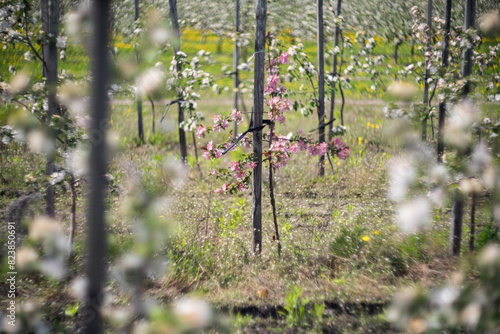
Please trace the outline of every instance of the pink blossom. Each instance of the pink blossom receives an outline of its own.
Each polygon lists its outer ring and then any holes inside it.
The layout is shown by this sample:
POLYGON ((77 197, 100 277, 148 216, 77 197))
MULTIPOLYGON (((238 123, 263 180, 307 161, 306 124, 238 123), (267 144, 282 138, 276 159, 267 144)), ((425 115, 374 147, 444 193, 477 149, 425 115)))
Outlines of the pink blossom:
POLYGON ((250 146, 252 142, 252 135, 251 133, 247 135, 240 141, 240 145, 245 148, 250 148, 250 146))
POLYGON ((229 127, 229 125, 228 120, 222 117, 220 116, 222 115, 217 115, 213 117, 214 124, 214 128, 213 126, 214 131, 216 131, 220 132, 223 130, 224 130, 229 127))
POLYGON ((350 150, 351 149, 347 148, 345 149, 344 149, 338 152, 337 155, 340 160, 344 160, 350 156, 350 150))
POLYGON ((245 191, 247 190, 246 186, 242 183, 239 183, 238 186, 238 190, 241 191, 245 191))
POLYGON ((212 169, 210 173, 212 175, 216 175, 216 170, 214 169, 212 169))
POLYGON ((209 141, 209 143, 207 145, 207 149, 208 151, 212 151, 214 149, 214 145, 213 141, 209 141))
POLYGON ((221 189, 223 190, 221 191, 227 191, 229 188, 229 183, 225 183, 227 184, 223 184, 221 189))
POLYGON ((297 153, 298 151, 298 146, 294 143, 292 143, 289 148, 289 152, 292 153, 297 153))
POLYGON ((248 167, 252 169, 253 169, 258 165, 256 163, 252 162, 251 162, 247 164, 248 167))
POLYGON ((202 138, 203 134, 207 131, 207 128, 202 125, 200 125, 197 130, 196 133, 196 134, 198 138, 202 138))
POLYGON ((231 120, 235 121, 238 125, 239 124, 242 122, 242 116, 241 111, 235 110, 237 109, 232 109, 231 116, 231 120))
POLYGON ((289 59, 289 55, 286 51, 282 52, 280 56, 278 56, 277 61, 282 64, 287 64, 289 59))
POLYGON ((230 167, 231 171, 236 172, 240 171, 239 164, 239 162, 235 162, 231 161, 230 163, 230 167))
POLYGON ((286 111, 290 109, 291 105, 291 104, 288 98, 284 99, 283 99, 279 96, 275 96, 266 102, 271 110, 269 112, 269 116, 272 121, 277 121, 281 124, 283 124, 286 120, 283 114, 286 111))
POLYGON ((321 144, 317 144, 308 146, 307 151, 313 156, 323 155, 326 154, 327 148, 327 144, 325 143, 319 143, 321 144))
POLYGON ((350 149, 348 145, 344 142, 338 138, 334 138, 331 144, 332 148, 335 152, 335 153, 340 160, 344 160, 350 156, 350 149))
POLYGON ((267 83, 265 87, 265 94, 271 94, 275 92, 277 88, 277 86, 280 80, 279 81, 279 76, 276 74, 269 74, 266 79, 267 83))

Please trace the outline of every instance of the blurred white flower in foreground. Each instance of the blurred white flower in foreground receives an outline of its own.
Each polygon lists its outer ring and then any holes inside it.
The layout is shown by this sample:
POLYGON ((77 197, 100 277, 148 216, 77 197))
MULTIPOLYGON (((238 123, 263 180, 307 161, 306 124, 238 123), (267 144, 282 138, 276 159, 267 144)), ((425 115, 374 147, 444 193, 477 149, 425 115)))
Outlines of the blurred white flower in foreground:
POLYGON ((71 295, 77 299, 80 300, 84 300, 86 296, 88 287, 88 282, 87 278, 83 277, 78 277, 71 282, 70 287, 71 295))
POLYGON ((416 171, 414 167, 409 160, 403 158, 399 158, 391 161, 389 167, 389 198, 394 201, 400 201, 404 199, 411 184, 416 178, 416 171))
POLYGON ((463 150, 470 146, 472 139, 470 128, 474 123, 479 121, 480 117, 476 106, 470 100, 465 100, 454 106, 454 107, 451 111, 449 119, 445 126, 445 139, 449 145, 450 145, 463 150))
POLYGON ((141 75, 138 78, 136 82, 138 92, 143 95, 147 95, 152 93, 159 88, 162 83, 164 82, 166 77, 164 72, 160 67, 155 67, 147 70, 141 75))
POLYGON ((34 220, 29 229, 29 237, 36 241, 40 241, 44 239, 52 236, 56 234, 62 233, 62 227, 56 221, 52 219, 47 216, 39 216, 34 220))
POLYGON ((66 161, 65 163, 67 168, 77 177, 86 175, 88 171, 88 167, 89 153, 88 151, 82 148, 79 148, 68 151, 65 157, 66 161))
POLYGON ((35 130, 29 132, 27 136, 28 143, 32 151, 36 152, 35 153, 47 155, 52 153, 55 148, 55 143, 47 137, 45 133, 39 130, 35 130))
POLYGON ((193 298, 185 298, 180 300, 175 304, 174 308, 174 312, 179 319, 187 325, 191 329, 207 327, 210 323, 212 319, 212 311, 208 303, 202 300, 193 298))
POLYGON ((413 233, 417 231, 428 223, 431 215, 431 209, 430 204, 428 200, 422 197, 410 201, 403 204, 401 204, 397 210, 397 217, 398 223, 401 229, 405 232, 409 233, 413 233))
POLYGON ((16 264, 18 268, 22 270, 31 264, 35 262, 38 258, 38 254, 33 248, 29 247, 23 247, 19 249, 18 248, 16 255, 16 264))

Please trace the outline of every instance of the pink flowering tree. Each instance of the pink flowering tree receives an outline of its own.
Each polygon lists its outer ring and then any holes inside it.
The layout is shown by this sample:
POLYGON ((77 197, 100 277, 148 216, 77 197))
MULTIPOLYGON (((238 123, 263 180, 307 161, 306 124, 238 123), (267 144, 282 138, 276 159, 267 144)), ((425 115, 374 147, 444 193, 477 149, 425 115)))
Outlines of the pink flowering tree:
MULTIPOLYGON (((268 149, 263 152, 263 161, 269 165, 269 187, 275 230, 274 238, 278 243, 278 254, 281 255, 281 248, 274 195, 274 184, 273 173, 287 165, 292 154, 302 151, 306 151, 312 156, 331 154, 343 160, 350 156, 350 150, 346 143, 335 137, 330 144, 325 142, 319 143, 312 135, 301 130, 284 136, 278 133, 276 128, 285 125, 287 113, 292 110, 292 103, 289 98, 287 88, 282 84, 281 71, 283 66, 289 63, 289 52, 272 52, 271 48, 273 41, 272 37, 268 34, 266 41, 268 47, 267 58, 265 69, 267 73, 266 82, 264 93, 268 119, 264 121, 264 127, 268 125, 268 131, 263 136, 263 140, 268 142, 268 149)), ((241 157, 236 161, 231 161, 228 168, 212 169, 210 174, 224 181, 221 187, 216 190, 217 193, 233 193, 248 190, 251 179, 252 170, 256 165, 252 153, 238 155, 241 157)), ((212 140, 203 148, 205 157, 208 161, 220 158, 227 152, 241 148, 249 148, 252 142, 252 131, 257 130, 251 123, 249 129, 238 136, 236 141, 217 144, 212 140)), ((242 112, 233 108, 229 116, 214 115, 212 126, 199 124, 195 134, 200 138, 212 132, 222 132, 228 130, 232 122, 239 124, 242 120, 242 112)))

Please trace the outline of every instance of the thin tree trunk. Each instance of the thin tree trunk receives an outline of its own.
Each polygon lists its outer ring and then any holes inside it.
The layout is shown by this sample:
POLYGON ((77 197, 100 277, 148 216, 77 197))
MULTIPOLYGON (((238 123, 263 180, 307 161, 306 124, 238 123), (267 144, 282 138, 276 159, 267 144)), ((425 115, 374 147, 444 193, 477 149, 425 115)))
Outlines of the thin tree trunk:
MULTIPOLYGON (((428 105, 429 101, 429 87, 430 69, 428 65, 429 58, 426 55, 425 60, 424 87, 423 102, 423 115, 421 123, 422 129, 422 140, 426 142, 427 136, 427 123, 428 113, 430 109, 428 105)), ((432 0, 427 0, 427 27, 428 31, 427 33, 426 48, 426 52, 431 52, 431 44, 432 22, 432 15, 433 5, 432 0)))
MULTIPOLYGON (((264 109, 264 76, 265 54, 266 17, 267 13, 267 0, 257 0, 256 7, 255 53, 254 62, 254 94, 253 125, 258 128, 262 125, 264 109)), ((262 249, 262 130, 253 131, 253 158, 256 166, 253 170, 252 199, 252 251, 256 254, 260 254, 262 249)))
MULTIPOLYGON (((137 91, 136 94, 137 116, 138 114, 138 134, 141 145, 145 143, 144 137, 143 114, 143 108, 141 92, 137 91)), ((135 0, 135 12, 134 21, 137 21, 139 18, 139 0, 135 0)), ((139 54, 137 49, 135 49, 136 63, 139 64, 139 54)))
POLYGON ((470 233, 469 248, 470 252, 473 252, 475 247, 475 215, 477 198, 477 194, 473 192, 472 197, 471 209, 470 224, 470 233))
POLYGON ((94 34, 93 41, 93 71, 94 77, 91 106, 91 126, 89 134, 91 146, 89 177, 89 185, 87 219, 88 230, 87 235, 87 250, 86 273, 88 284, 84 308, 81 313, 83 329, 82 334, 101 334, 103 329, 100 310, 102 302, 102 286, 104 282, 106 267, 106 255, 105 200, 106 181, 105 177, 107 156, 105 139, 106 133, 106 121, 109 108, 109 102, 107 96, 107 91, 109 84, 109 61, 108 57, 110 0, 93 1, 94 34))
POLYGON ((151 104, 152 110, 152 132, 154 135, 155 131, 155 105, 153 100, 149 95, 148 98, 151 104))
MULTIPOLYGON (((318 61, 318 105, 319 135, 319 142, 324 144, 325 140, 325 130, 324 126, 325 122, 325 106, 324 102, 325 98, 324 89, 324 45, 323 22, 323 0, 317 0, 317 39, 318 61)), ((319 175, 324 177, 324 166, 325 156, 321 155, 319 158, 319 175)))
MULTIPOLYGON (((49 0, 42 0, 40 1, 41 11, 41 18, 42 30, 47 33, 48 33, 50 29, 49 16, 49 0)), ((42 57, 46 64, 48 60, 49 48, 49 44, 47 40, 42 41, 42 57)), ((42 65, 42 75, 43 77, 47 77, 47 72, 46 67, 42 65)))
MULTIPOLYGON (((179 142, 180 148, 180 155, 182 163, 185 164, 187 163, 187 145, 185 131, 180 125, 184 120, 184 114, 181 101, 176 105, 178 105, 179 142)), ((180 51, 180 32, 178 20, 177 11, 176 0, 169 0, 170 14, 171 21, 176 40, 173 44, 174 55, 180 51)), ((179 75, 182 71, 182 66, 179 62, 176 65, 176 70, 179 75)), ((178 98, 183 98, 179 94, 178 98)))
MULTIPOLYGON (((276 207, 274 191, 273 172, 273 165, 271 157, 269 159, 269 182, 270 198, 273 216, 273 220, 275 229, 276 241, 278 244, 278 257, 281 257, 281 247, 279 231, 277 219, 276 207)), ((269 148, 271 148, 272 144, 274 125, 275 124, 271 124, 270 129, 269 148)))
MULTIPOLYGON (((328 137, 330 141, 332 137, 333 122, 330 122, 334 119, 335 97, 335 90, 336 85, 334 82, 333 89, 331 95, 331 100, 329 118, 328 120, 330 123, 328 127, 329 131, 328 132, 328 137)), ((332 75, 334 78, 337 74, 337 54, 334 54, 333 57, 332 71, 332 75)), ((339 36, 340 34, 339 27, 336 27, 334 37, 334 48, 337 48, 339 43, 339 36)), ((336 16, 341 15, 341 0, 337 0, 337 9, 336 16)))
MULTIPOLYGON (((463 213, 464 199, 457 189, 455 192, 455 197, 453 207, 454 216, 452 224, 450 227, 450 251, 452 255, 459 256, 460 254, 461 235, 463 219, 463 213)), ((463 52, 462 77, 466 78, 471 74, 472 68, 472 48, 469 48, 463 52)), ((474 13, 474 0, 467 0, 464 24, 464 29, 466 30, 473 26, 474 22, 473 11, 474 13)), ((467 84, 465 88, 463 97, 466 98, 470 90, 469 84, 467 84)))
POLYGON ((197 150, 197 146, 196 137, 194 133, 195 132, 190 132, 192 133, 192 137, 194 149, 196 163, 198 170, 200 174, 200 176, 203 180, 203 175, 199 162, 198 154, 197 150))
MULTIPOLYGON (((56 99, 57 83, 58 61, 58 56, 56 40, 58 36, 59 24, 59 0, 51 0, 50 3, 49 28, 48 33, 52 34, 53 38, 48 42, 48 59, 46 60, 47 66, 48 105, 47 118, 47 124, 51 123, 52 116, 57 113, 57 103, 56 99)), ((55 209, 54 188, 49 184, 46 191, 46 214, 51 217, 54 217, 55 213, 55 209)), ((46 173, 48 177, 54 173, 54 156, 52 152, 47 157, 46 173)), ((49 138, 55 145, 55 135, 49 127, 49 138)))
POLYGON ((143 116, 143 110, 142 97, 141 93, 137 91, 136 97, 136 101, 138 120, 138 134, 140 143, 143 144, 145 143, 144 135, 143 116))
MULTIPOLYGON (((446 112, 446 100, 439 101, 438 127, 437 152, 437 163, 443 163, 444 145, 444 128, 446 112)), ((449 56, 449 35, 451 23, 451 12, 452 0, 446 0, 445 9, 445 29, 443 39, 442 64, 446 68, 449 64, 448 60, 449 56)))
MULTIPOLYGON (((233 56, 233 70, 234 74, 233 83, 233 108, 238 110, 238 98, 239 76, 238 70, 239 58, 239 49, 238 45, 239 33, 239 0, 236 0, 235 5, 235 38, 233 56)), ((237 122, 233 122, 233 138, 236 139, 238 134, 238 127, 237 122)))
POLYGON ((68 245, 68 250, 69 258, 72 259, 74 254, 73 243, 74 245, 74 239, 76 227, 76 203, 77 197, 75 185, 75 181, 74 176, 70 173, 68 173, 68 178, 70 189, 71 198, 70 219, 70 229, 68 245))
MULTIPOLYGON (((461 72, 463 78, 469 77, 472 73, 472 59, 473 47, 471 46, 462 51, 462 58, 463 60, 461 72)), ((466 0, 466 7, 464 25, 464 30, 474 27, 474 14, 475 0, 466 0)), ((471 84, 467 83, 464 89, 464 96, 468 95, 470 91, 470 85, 471 84)))
POLYGON ((450 247, 449 249, 450 255, 456 256, 460 256, 461 239, 462 235, 462 221, 463 217, 464 201, 463 196, 457 188, 454 195, 454 201, 452 210, 453 214, 452 221, 450 225, 450 247))
POLYGON ((398 64, 398 49, 401 43, 402 42, 397 42, 395 45, 393 58, 393 62, 396 64, 398 64))

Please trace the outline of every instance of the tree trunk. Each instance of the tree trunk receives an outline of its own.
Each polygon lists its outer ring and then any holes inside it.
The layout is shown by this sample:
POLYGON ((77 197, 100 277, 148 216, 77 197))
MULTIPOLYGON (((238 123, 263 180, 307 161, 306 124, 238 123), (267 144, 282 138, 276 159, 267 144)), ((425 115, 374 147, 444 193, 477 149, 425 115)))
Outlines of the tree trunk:
MULTIPOLYGON (((424 83, 423 106, 423 115, 421 123, 422 129, 422 140, 426 142, 427 136, 427 121, 428 113, 430 109, 429 102, 429 86, 430 70, 428 64, 430 60, 429 57, 425 56, 425 64, 424 83)), ((433 5, 432 0, 427 0, 427 26, 428 30, 426 44, 426 51, 431 53, 431 47, 432 19, 432 15, 433 5)))
MULTIPOLYGON (((138 134, 141 145, 145 143, 144 137, 143 114, 143 110, 142 97, 139 91, 137 91, 136 94, 137 116, 138 114, 138 134)), ((134 19, 136 22, 139 18, 139 0, 135 0, 135 14, 134 19)), ((139 54, 137 48, 135 51, 136 61, 136 63, 139 64, 139 54)))
POLYGON ((138 92, 137 91, 136 98, 137 111, 138 119, 138 134, 141 145, 145 143, 144 135, 143 118, 143 112, 142 95, 138 92))
MULTIPOLYGON (((234 74, 233 83, 233 108, 238 110, 238 98, 239 76, 238 70, 239 58, 239 49, 238 45, 239 29, 239 0, 236 0, 235 5, 235 38, 233 56, 233 70, 234 74)), ((238 134, 237 126, 237 122, 233 122, 233 138, 236 139, 238 134)))
MULTIPOLYGON (((173 44, 174 55, 180 51, 180 31, 178 21, 177 11, 176 0, 169 0, 170 14, 172 28, 174 32, 176 40, 173 44)), ((185 164, 187 163, 187 148, 186 137, 184 129, 180 125, 184 120, 184 115, 181 101, 176 105, 178 105, 179 142, 180 148, 180 155, 182 163, 185 164)), ((176 71, 180 74, 182 71, 182 66, 179 62, 176 65, 176 71)), ((180 95, 177 97, 181 98, 182 96, 180 95)))
MULTIPOLYGON (((44 56, 44 60, 47 65, 47 72, 48 104, 47 117, 46 121, 48 126, 50 123, 53 115, 57 114, 57 103, 56 99, 57 83, 58 61, 58 53, 56 41, 58 36, 59 24, 59 1, 55 0, 51 0, 50 5, 48 19, 48 23, 42 23, 42 26, 48 26, 48 33, 52 35, 53 39, 50 40, 46 48, 47 52, 44 56)), ((46 189, 46 214, 51 217, 54 217, 55 213, 54 187, 49 183, 46 189)), ((47 156, 46 175, 49 176, 54 172, 54 155, 51 151, 47 156)), ((49 138, 55 145, 55 135, 49 126, 49 138)), ((42 14, 47 20, 47 13, 44 12, 47 9, 48 3, 43 4, 42 14)))
MULTIPOLYGON (((254 94, 253 125, 258 128, 262 125, 264 109, 264 78, 265 56, 266 14, 267 16, 267 0, 257 0, 256 7, 255 53, 254 62, 254 94)), ((252 199, 252 251, 256 254, 260 254, 262 249, 262 130, 253 131, 253 158, 256 166, 253 170, 252 199)))
POLYGON ((86 273, 88 281, 88 285, 84 307, 81 311, 83 329, 82 334, 97 334, 102 333, 102 319, 100 311, 102 300, 102 286, 104 282, 106 269, 106 255, 105 200, 106 181, 105 177, 107 156, 105 139, 106 135, 106 122, 109 106, 107 91, 109 84, 109 74, 110 62, 108 58, 110 0, 93 1, 94 34, 93 39, 93 76, 91 108, 91 126, 89 134, 91 146, 89 177, 89 185, 87 219, 88 230, 87 235, 87 250, 86 273))
MULTIPOLYGON (((453 207, 454 216, 453 221, 450 227, 450 251, 452 255, 459 256, 460 254, 461 235, 463 219, 463 209, 464 203, 463 196, 456 189, 453 207)), ((472 48, 463 51, 462 77, 466 78, 471 74, 472 68, 472 48)), ((467 0, 464 24, 464 29, 466 30, 473 26, 474 22, 473 11, 474 13, 474 0, 467 0)), ((463 97, 466 98, 470 90, 469 84, 466 84, 463 97)))
POLYGON ((154 135, 155 131, 155 105, 153 100, 148 94, 148 98, 151 104, 152 112, 152 132, 154 135))
MULTIPOLYGON (((276 207, 274 191, 273 168, 272 158, 269 158, 269 182, 270 198, 272 210, 276 241, 278 245, 277 250, 278 248, 278 257, 281 257, 281 248, 282 248, 280 240, 279 227, 278 227, 276 207)), ((274 130, 274 123, 270 123, 270 130, 269 147, 271 149, 274 130)))
MULTIPOLYGON (((328 132, 328 137, 330 141, 332 137, 333 122, 330 122, 334 119, 335 97, 335 91, 332 91, 331 96, 331 100, 329 118, 328 120, 330 123, 328 127, 329 131, 328 132)), ((334 78, 337 74, 337 54, 334 54, 333 57, 332 71, 332 75, 334 78)), ((338 47, 339 42, 339 38, 340 32, 338 27, 336 27, 334 37, 334 48, 338 47)), ((337 9, 336 16, 341 15, 341 0, 337 0, 337 9)), ((334 82, 333 90, 337 86, 334 82)))
MULTIPOLYGON (((41 8, 41 18, 42 30, 47 33, 48 33, 50 29, 49 16, 49 0, 41 0, 40 4, 41 8)), ((44 59, 45 63, 47 63, 49 51, 49 46, 47 40, 44 39, 42 43, 42 58, 44 59)), ((47 71, 46 67, 42 65, 42 75, 43 77, 47 77, 47 71)))
POLYGON ((395 45, 394 53, 393 58, 393 62, 396 64, 398 64, 398 49, 401 43, 401 42, 398 41, 395 45))
POLYGON ((70 173, 68 173, 68 180, 70 188, 71 199, 70 218, 70 229, 68 245, 68 249, 69 259, 72 259, 74 254, 73 246, 74 242, 74 238, 76 227, 76 205, 77 195, 75 185, 75 181, 74 176, 70 173))
MULTIPOLYGON (((473 47, 471 46, 462 51, 462 59, 463 59, 461 71, 462 77, 466 78, 471 75, 472 71, 472 59, 473 47)), ((464 23, 464 30, 466 30, 473 27, 474 25, 475 0, 466 0, 465 16, 464 23)), ((470 91, 470 85, 471 84, 467 83, 464 89, 464 96, 468 95, 470 91)))
POLYGON ((464 201, 463 196, 457 188, 454 195, 454 201, 452 211, 453 215, 451 224, 450 225, 450 246, 449 251, 451 256, 460 256, 460 251, 462 232, 462 221, 463 217, 464 201))
POLYGON ((473 192, 472 197, 471 209, 470 224, 470 233, 469 248, 470 252, 473 252, 475 247, 475 215, 477 198, 477 194, 473 192))
MULTIPOLYGON (((325 98, 324 89, 324 44, 323 21, 323 0, 317 0, 317 39, 318 61, 318 105, 318 109, 319 131, 319 142, 324 144, 325 140, 325 130, 324 126, 325 122, 325 106, 324 102, 325 98)), ((325 156, 321 155, 319 158, 319 175, 324 177, 324 164, 325 156)))
MULTIPOLYGON (((443 163, 444 145, 444 129, 446 110, 446 101, 444 100, 439 102, 438 127, 437 152, 437 163, 443 163)), ((449 35, 451 23, 451 12, 452 0, 446 0, 445 9, 445 29, 443 39, 442 64, 446 68, 449 64, 448 60, 449 56, 449 35)))

